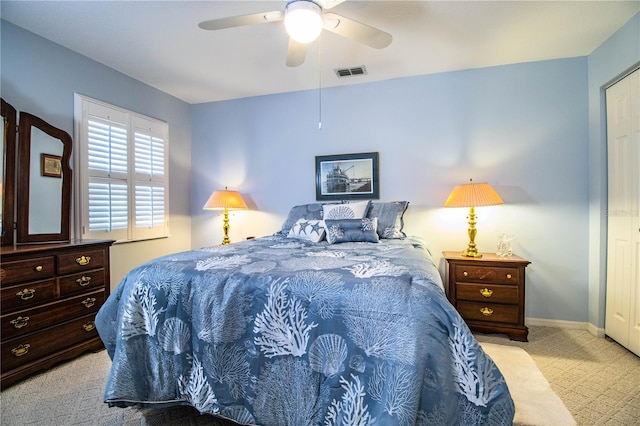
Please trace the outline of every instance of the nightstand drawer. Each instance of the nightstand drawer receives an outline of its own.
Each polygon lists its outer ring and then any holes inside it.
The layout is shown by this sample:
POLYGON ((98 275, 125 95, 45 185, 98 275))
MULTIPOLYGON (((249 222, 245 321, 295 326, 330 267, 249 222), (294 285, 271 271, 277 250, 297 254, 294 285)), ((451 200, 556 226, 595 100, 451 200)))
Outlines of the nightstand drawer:
POLYGON ((519 275, 519 271, 517 268, 481 266, 468 264, 456 264, 454 274, 456 282, 482 282, 517 285, 520 279, 519 275))
POLYGON ((460 301, 457 305, 457 309, 465 320, 473 320, 487 322, 496 322, 514 324, 518 324, 519 314, 519 309, 517 305, 506 305, 487 303, 468 302, 460 301))
POLYGON ((506 285, 476 284, 472 283, 456 283, 456 294, 458 300, 462 300, 477 301, 487 303, 495 303, 518 304, 519 300, 519 290, 518 286, 506 285))

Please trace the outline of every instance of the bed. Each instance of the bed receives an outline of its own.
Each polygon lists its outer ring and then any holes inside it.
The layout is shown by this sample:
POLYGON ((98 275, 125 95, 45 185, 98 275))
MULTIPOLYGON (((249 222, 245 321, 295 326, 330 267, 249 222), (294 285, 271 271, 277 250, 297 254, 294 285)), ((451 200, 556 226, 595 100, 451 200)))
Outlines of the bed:
POLYGON ((444 294, 441 278, 423 240, 404 236, 402 221, 407 202, 367 204, 364 213, 343 217, 342 207, 315 205, 294 206, 281 231, 273 235, 223 246, 210 247, 161 257, 135 268, 123 280, 99 312, 95 323, 113 362, 105 389, 105 402, 112 406, 163 407, 188 404, 198 410, 245 425, 455 425, 511 425, 515 408, 502 374, 481 348, 444 294))

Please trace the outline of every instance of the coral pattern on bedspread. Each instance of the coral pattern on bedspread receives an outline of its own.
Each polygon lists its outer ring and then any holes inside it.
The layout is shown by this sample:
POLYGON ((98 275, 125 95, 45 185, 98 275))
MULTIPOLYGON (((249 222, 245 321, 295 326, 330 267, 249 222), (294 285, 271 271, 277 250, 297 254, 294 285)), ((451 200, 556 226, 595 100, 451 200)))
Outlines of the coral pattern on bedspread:
POLYGON ((141 265, 128 274, 97 315, 97 327, 113 362, 105 393, 105 401, 113 406, 163 407, 173 405, 190 405, 204 413, 211 413, 243 424, 276 425, 511 425, 515 408, 501 372, 483 351, 443 292, 440 275, 422 241, 411 237, 401 240, 382 240, 378 243, 317 243, 278 235, 222 246, 169 255, 141 265))

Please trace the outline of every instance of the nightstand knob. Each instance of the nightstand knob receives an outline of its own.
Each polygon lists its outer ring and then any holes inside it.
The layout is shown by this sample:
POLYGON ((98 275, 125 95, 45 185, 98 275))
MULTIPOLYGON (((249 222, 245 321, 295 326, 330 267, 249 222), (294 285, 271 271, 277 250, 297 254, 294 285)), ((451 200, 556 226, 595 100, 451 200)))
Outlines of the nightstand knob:
POLYGON ((483 307, 485 308, 481 308, 480 311, 484 316, 491 316, 493 314, 493 310, 487 307, 483 307))
POLYGON ((463 274, 465 277, 468 276, 468 272, 466 271, 464 271, 463 274))
POLYGON ((511 274, 507 274, 506 277, 507 279, 511 279, 512 277, 512 275, 511 274))
POLYGON ((493 293, 493 291, 487 288, 484 288, 480 290, 481 295, 487 298, 491 297, 493 293))

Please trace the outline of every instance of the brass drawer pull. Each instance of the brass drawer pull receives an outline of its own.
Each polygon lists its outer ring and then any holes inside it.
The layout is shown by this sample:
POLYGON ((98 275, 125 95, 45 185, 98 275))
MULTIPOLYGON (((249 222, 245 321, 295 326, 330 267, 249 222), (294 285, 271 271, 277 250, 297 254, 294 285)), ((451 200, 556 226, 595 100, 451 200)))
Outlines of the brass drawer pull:
POLYGON ((12 349, 11 352, 14 356, 19 357, 20 357, 27 354, 30 347, 30 345, 28 344, 22 344, 17 347, 12 349))
POLYGON ((97 298, 90 297, 80 302, 87 308, 89 308, 95 305, 96 299, 97 298))
POLYGON ((29 317, 27 316, 24 317, 20 316, 10 321, 11 324, 17 329, 19 329, 28 325, 29 317))
POLYGON ((17 293, 16 292, 16 296, 21 298, 23 300, 28 300, 33 298, 35 294, 36 290, 34 289, 25 289, 21 291, 17 293))
POLYGON ((512 277, 512 275, 511 274, 507 274, 506 277, 507 279, 511 279, 512 277))
POLYGON ((463 276, 466 276, 464 277, 468 276, 468 272, 466 271, 464 271, 463 274, 463 276))
POLYGON ((37 272, 41 272, 43 270, 43 266, 39 265, 35 267, 35 269, 37 272))
POLYGON ((79 286, 83 287, 86 286, 90 283, 91 279, 91 277, 82 276, 81 278, 77 279, 76 278, 76 282, 79 286))
POLYGON ((492 315, 494 311, 491 309, 487 307, 484 307, 480 309, 480 312, 485 316, 490 316, 492 315))
POLYGON ((95 323, 92 321, 90 321, 82 325, 82 327, 85 331, 90 332, 94 330, 95 328, 95 323))
POLYGON ((492 296, 493 292, 493 291, 487 288, 484 288, 480 290, 480 293, 483 297, 488 298, 492 296))
POLYGON ((82 255, 81 257, 75 259, 75 260, 79 265, 84 266, 89 264, 91 259, 91 257, 82 255))

